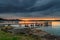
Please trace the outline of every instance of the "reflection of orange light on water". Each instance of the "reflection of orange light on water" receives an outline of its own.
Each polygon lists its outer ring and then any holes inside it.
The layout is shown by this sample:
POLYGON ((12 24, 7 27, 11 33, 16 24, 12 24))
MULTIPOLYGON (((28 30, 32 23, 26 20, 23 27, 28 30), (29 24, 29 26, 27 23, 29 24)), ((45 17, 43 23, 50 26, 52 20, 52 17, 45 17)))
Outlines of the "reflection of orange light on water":
POLYGON ((52 26, 59 26, 60 24, 60 22, 52 22, 52 26))
POLYGON ((32 22, 24 21, 26 22, 23 21, 18 23, 34 23, 36 22, 32 22))
POLYGON ((43 22, 36 22, 26 21, 22 21, 18 23, 23 24, 28 24, 31 23, 29 24, 36 23, 45 23, 43 22))

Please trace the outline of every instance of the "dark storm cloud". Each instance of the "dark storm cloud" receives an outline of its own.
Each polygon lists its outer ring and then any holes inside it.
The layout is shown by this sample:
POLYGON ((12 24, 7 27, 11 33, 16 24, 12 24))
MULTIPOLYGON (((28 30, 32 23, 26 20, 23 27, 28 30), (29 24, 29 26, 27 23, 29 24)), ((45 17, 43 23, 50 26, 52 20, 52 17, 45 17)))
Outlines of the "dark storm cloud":
POLYGON ((0 9, 0 12, 29 12, 38 11, 45 10, 49 8, 50 8, 51 5, 48 4, 50 3, 46 4, 47 1, 50 2, 47 0, 46 1, 44 6, 44 3, 42 3, 46 0, 6 0, 4 3, 4 1, 0 1, 2 2, 0 3, 2 7, 0 7, 1 11, 0 9), (41 2, 39 4, 41 5, 38 5, 38 2, 41 2), (36 3, 37 5, 35 5, 36 3), (7 2, 7 3, 6 4, 6 2, 7 2))
POLYGON ((0 13, 7 14, 9 15, 11 12, 11 15, 20 16, 30 17, 31 16, 38 16, 36 17, 43 16, 60 16, 60 0, 0 0, 0 13))

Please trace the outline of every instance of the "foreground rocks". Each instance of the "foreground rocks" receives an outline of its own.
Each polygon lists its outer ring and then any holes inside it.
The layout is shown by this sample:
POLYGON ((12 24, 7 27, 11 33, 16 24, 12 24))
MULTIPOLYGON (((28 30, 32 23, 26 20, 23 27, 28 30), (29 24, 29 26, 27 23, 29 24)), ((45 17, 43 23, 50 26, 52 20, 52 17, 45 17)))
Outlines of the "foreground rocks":
POLYGON ((43 40, 60 40, 60 37, 58 36, 52 35, 44 31, 33 28, 34 29, 28 28, 9 28, 11 29, 6 30, 8 29, 4 30, 6 29, 2 30, 3 31, 13 33, 14 35, 16 34, 20 34, 31 35, 29 36, 33 35, 31 36, 35 38, 35 40, 40 40, 38 39, 43 40))

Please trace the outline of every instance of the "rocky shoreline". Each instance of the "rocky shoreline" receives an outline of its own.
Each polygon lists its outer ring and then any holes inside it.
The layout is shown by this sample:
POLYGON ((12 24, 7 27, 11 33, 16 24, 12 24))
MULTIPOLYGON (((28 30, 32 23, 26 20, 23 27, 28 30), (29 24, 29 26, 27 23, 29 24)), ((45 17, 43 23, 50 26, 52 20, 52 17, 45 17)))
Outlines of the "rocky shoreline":
POLYGON ((58 36, 52 35, 44 31, 36 29, 32 29, 35 31, 31 34, 41 37, 41 40, 60 40, 60 36, 58 36))
POLYGON ((17 29, 5 30, 5 31, 15 34, 13 35, 18 34, 22 33, 20 34, 30 35, 31 37, 31 35, 35 38, 37 38, 34 40, 39 40, 39 38, 42 40, 60 40, 60 36, 58 36, 52 35, 44 31, 36 29, 37 28, 31 28, 33 29, 29 28, 23 28, 21 29, 17 29))

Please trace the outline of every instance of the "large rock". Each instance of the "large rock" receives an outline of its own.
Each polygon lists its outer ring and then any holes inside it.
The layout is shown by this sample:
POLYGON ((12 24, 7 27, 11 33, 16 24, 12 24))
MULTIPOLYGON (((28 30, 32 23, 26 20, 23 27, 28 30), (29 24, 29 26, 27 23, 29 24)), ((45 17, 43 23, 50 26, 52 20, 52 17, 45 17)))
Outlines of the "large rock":
POLYGON ((15 34, 21 34, 19 33, 24 34, 31 34, 31 29, 29 28, 15 28, 7 31, 15 34))

